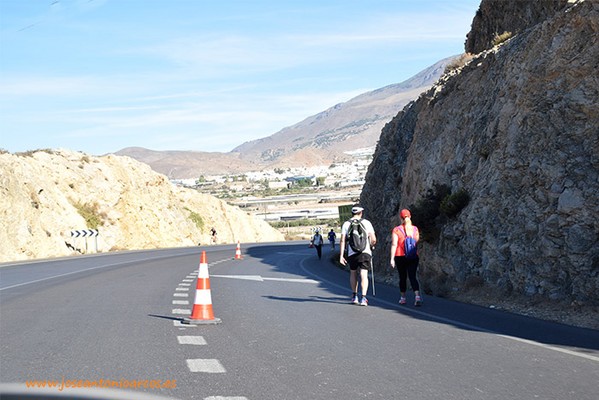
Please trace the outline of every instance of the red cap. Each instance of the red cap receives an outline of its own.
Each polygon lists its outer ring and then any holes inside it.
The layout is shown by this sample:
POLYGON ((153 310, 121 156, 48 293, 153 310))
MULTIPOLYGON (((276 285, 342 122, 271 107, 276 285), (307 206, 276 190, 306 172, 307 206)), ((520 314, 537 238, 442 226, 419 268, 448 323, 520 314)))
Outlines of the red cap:
POLYGON ((403 219, 407 217, 411 217, 411 215, 410 211, 406 209, 402 209, 400 213, 400 217, 403 219))

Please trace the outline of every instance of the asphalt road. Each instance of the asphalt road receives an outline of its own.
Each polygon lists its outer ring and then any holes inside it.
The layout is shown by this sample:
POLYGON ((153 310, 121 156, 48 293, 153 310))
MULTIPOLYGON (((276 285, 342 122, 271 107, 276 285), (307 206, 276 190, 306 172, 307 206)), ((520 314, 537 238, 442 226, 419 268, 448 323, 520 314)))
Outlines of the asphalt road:
MULTIPOLYGON (((132 382, 160 384, 163 388, 141 387, 140 392, 183 399, 413 399, 597 399, 599 388, 599 331, 576 328, 427 296, 423 307, 398 306, 398 289, 376 283, 376 297, 369 289, 369 307, 349 305, 348 274, 327 261, 330 250, 325 246, 322 260, 304 243, 279 243, 242 246, 242 260, 234 260, 235 246, 223 246, 131 252, 14 264, 0 264, 0 383, 18 383, 28 395, 40 389, 26 388, 25 381, 87 382, 112 381, 131 386, 132 382), (200 251, 207 251, 213 309, 221 325, 186 326, 180 322, 192 310, 200 251)), ((75 393, 66 387, 60 394, 75 393)))

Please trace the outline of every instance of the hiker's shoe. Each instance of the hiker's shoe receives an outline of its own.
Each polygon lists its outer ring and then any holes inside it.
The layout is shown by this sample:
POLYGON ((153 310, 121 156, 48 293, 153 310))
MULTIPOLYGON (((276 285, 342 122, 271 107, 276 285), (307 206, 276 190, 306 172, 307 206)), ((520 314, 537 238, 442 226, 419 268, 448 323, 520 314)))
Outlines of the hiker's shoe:
POLYGON ((406 299, 405 297, 401 297, 399 301, 400 306, 401 305, 405 305, 406 303, 406 299))
POLYGON ((366 297, 362 297, 360 304, 362 306, 368 306, 368 301, 366 297))
POLYGON ((359 300, 357 295, 355 296, 353 296, 351 302, 352 303, 357 305, 358 303, 359 305, 359 300))
POLYGON ((416 296, 415 299, 415 306, 421 306, 422 304, 422 300, 421 296, 416 296))

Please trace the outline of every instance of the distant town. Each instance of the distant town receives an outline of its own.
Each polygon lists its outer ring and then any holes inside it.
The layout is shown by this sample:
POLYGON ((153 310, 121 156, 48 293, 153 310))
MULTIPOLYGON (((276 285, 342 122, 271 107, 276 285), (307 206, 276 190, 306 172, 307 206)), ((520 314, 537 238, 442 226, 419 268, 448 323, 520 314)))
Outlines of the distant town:
POLYGON ((374 153, 374 147, 354 151, 350 153, 355 159, 349 163, 337 163, 326 166, 319 166, 296 168, 277 168, 234 175, 218 175, 202 176, 195 179, 187 179, 171 180, 175 184, 194 189, 211 194, 245 210, 259 218, 272 222, 277 221, 289 221, 301 219, 339 219, 338 205, 355 202, 359 197, 363 186, 366 173, 374 153))

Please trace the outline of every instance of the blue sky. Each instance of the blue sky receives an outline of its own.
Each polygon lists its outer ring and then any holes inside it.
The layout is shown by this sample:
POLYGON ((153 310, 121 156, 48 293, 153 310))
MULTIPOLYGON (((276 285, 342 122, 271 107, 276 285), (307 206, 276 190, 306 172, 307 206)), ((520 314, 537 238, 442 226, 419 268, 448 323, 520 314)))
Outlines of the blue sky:
POLYGON ((155 150, 229 151, 246 141, 266 137, 309 116, 368 91, 403 81, 443 58, 463 52, 464 42, 480 0, 261 0, 0 0, 0 148, 13 152, 47 148, 65 148, 97 155, 114 152, 129 146, 140 146, 155 150))

